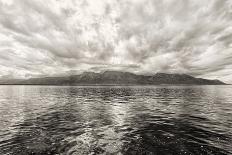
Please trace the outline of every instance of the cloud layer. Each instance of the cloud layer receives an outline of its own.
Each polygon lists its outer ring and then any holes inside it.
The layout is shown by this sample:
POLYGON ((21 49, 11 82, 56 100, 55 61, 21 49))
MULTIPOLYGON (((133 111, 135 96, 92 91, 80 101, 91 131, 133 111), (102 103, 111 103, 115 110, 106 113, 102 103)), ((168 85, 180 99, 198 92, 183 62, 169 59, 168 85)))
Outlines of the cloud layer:
POLYGON ((85 71, 93 71, 98 72, 106 70, 119 70, 132 72, 142 74, 152 74, 157 72, 186 73, 195 76, 214 79, 217 78, 232 84, 232 0, 226 0, 127 0, 48 0, 45 2, 41 0, 0 0, 0 75, 5 78, 14 77, 22 78, 71 74, 76 74, 85 71))

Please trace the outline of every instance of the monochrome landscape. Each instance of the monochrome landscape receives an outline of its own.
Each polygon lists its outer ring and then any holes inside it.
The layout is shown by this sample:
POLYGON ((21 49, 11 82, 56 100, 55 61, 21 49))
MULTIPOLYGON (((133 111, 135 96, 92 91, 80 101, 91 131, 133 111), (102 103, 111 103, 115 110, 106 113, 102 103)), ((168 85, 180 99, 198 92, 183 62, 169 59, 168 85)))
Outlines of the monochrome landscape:
POLYGON ((232 155, 232 19, 232 0, 45 0, 0 0, 0 155, 232 155))

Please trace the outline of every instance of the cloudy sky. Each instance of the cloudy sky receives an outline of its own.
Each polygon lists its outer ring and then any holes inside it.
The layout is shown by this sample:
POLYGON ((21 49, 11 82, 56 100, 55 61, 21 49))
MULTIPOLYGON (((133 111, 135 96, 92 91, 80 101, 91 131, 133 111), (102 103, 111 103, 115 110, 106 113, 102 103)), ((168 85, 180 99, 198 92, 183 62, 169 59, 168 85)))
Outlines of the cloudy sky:
POLYGON ((178 73, 186 73, 198 77, 208 78, 212 79, 217 78, 226 82, 232 83, 232 0, 114 0, 7 0, 0 0, 0 74, 1 78, 23 78, 64 75, 69 74, 76 74, 86 71, 92 71, 99 72, 107 70, 116 70, 127 71, 142 74, 153 74, 157 72, 178 73))

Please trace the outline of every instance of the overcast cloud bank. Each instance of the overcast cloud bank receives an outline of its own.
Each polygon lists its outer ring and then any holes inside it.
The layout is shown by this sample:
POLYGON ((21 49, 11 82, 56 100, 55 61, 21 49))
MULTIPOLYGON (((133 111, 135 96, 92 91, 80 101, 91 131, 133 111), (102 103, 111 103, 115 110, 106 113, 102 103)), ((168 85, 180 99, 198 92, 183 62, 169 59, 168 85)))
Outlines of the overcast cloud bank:
POLYGON ((214 79, 216 78, 232 84, 232 0, 226 0, 127 0, 48 0, 44 1, 40 0, 0 0, 0 75, 3 78, 23 78, 72 74, 76 74, 86 71, 100 72, 106 70, 115 70, 126 71, 141 74, 153 74, 157 72, 176 73, 184 73, 199 77, 214 79))

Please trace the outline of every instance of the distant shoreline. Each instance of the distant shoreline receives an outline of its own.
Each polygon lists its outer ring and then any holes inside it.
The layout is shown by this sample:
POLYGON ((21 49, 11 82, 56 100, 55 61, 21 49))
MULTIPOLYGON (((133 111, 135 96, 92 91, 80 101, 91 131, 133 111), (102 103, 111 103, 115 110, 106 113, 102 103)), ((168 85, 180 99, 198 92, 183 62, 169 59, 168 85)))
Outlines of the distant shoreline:
POLYGON ((81 74, 61 77, 47 77, 41 78, 19 79, 8 79, 2 80, 0 78, 0 85, 55 85, 64 86, 62 85, 71 86, 78 86, 85 85, 83 86, 89 85, 93 86, 104 85, 110 86, 125 85, 225 85, 227 84, 217 79, 213 80, 206 79, 200 78, 196 78, 192 76, 185 74, 173 74, 161 73, 157 73, 153 75, 139 75, 128 72, 112 71, 106 71, 102 73, 89 72, 85 72, 81 74))
POLYGON ((0 84, 0 86, 216 86, 220 85, 221 86, 228 85, 232 85, 232 84, 86 84, 70 85, 63 85, 47 84, 0 84))

